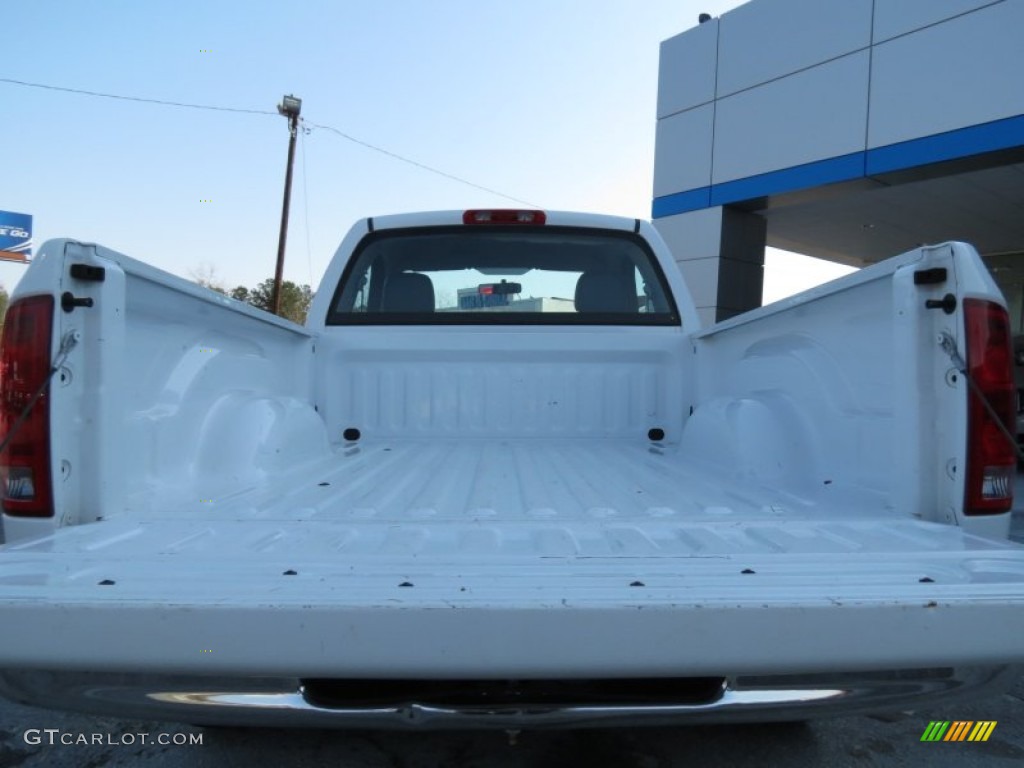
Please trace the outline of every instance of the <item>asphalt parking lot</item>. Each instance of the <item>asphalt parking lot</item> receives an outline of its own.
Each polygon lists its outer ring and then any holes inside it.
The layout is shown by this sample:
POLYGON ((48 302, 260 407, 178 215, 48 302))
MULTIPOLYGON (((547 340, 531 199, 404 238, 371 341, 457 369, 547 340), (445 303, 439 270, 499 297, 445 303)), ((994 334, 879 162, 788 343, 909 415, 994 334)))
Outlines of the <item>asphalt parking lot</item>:
MULTIPOLYGON (((1024 763, 1024 681, 1023 677, 1007 693, 986 700, 938 706, 934 709, 815 721, 805 724, 693 727, 520 733, 514 743, 505 732, 461 732, 421 733, 206 729, 178 725, 92 717, 31 708, 0 700, 0 768, 37 768, 143 766, 179 767, 273 765, 284 768, 326 765, 348 768, 456 768, 522 766, 609 765, 618 768, 672 768, 697 764, 703 767, 784 765, 805 766, 1016 766, 1024 763), (931 720, 997 721, 987 742, 921 742, 921 736, 931 720)), ((1015 511, 1012 537, 1024 544, 1024 480, 1018 479, 1017 498, 1023 506, 1015 511)))

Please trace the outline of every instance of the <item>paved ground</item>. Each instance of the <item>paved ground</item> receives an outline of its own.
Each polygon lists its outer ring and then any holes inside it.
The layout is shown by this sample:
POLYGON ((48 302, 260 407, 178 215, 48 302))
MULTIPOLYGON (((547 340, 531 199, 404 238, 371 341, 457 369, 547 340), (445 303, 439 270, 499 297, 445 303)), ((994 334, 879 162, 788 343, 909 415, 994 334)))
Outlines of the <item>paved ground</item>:
MULTIPOLYGON (((932 710, 818 721, 803 725, 729 726, 524 733, 513 746, 505 733, 384 733, 260 730, 209 730, 166 724, 95 718, 24 707, 0 700, 0 768, 37 768, 141 766, 181 767, 275 765, 283 768, 327 765, 342 768, 450 768, 588 765, 622 768, 673 768, 698 764, 704 768, 779 765, 810 766, 927 766, 963 768, 1024 765, 1024 677, 1007 694, 979 702, 938 707, 932 710), (931 720, 993 720, 998 722, 988 743, 921 743, 920 737, 931 720), (141 744, 145 732, 147 741, 199 738, 201 745, 141 744), (61 740, 81 741, 86 744, 60 744, 61 740)), ((1024 477, 1018 479, 1017 497, 1021 508, 1015 511, 1012 537, 1024 544, 1024 477)))

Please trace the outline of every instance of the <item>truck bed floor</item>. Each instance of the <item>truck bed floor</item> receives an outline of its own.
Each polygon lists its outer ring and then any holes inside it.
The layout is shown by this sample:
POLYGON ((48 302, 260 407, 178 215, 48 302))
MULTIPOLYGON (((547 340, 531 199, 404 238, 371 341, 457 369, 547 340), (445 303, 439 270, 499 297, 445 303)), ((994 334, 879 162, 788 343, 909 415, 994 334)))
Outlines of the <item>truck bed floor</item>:
POLYGON ((60 530, 61 548, 77 549, 76 539, 90 555, 131 535, 131 553, 240 555, 247 550, 272 555, 356 559, 368 557, 378 564, 390 559, 499 561, 544 558, 663 558, 803 554, 812 555, 983 550, 999 545, 950 526, 924 522, 886 510, 881 496, 871 497, 841 489, 842 506, 830 504, 827 489, 813 499, 755 485, 689 465, 673 448, 615 441, 366 441, 274 478, 273 486, 257 486, 224 496, 187 502, 148 516, 134 510, 106 521, 126 526, 104 525, 105 536, 89 525, 60 530))

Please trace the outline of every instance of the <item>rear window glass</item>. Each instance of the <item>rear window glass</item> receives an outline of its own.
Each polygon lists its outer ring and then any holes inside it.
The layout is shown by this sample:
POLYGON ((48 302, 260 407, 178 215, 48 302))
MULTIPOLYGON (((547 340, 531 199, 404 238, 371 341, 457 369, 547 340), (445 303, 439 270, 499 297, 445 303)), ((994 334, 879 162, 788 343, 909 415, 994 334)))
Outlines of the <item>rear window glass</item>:
POLYGON ((662 274, 643 239, 631 233, 546 227, 443 227, 378 232, 367 237, 348 266, 335 293, 327 324, 525 324, 529 323, 679 325, 679 318, 662 274))

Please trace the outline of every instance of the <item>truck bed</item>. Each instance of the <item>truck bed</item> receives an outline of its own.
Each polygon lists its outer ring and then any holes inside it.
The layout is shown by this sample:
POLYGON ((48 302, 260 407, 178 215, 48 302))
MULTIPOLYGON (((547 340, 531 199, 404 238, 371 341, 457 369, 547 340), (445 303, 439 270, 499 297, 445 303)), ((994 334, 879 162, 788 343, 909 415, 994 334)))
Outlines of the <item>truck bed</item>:
MULTIPOLYGON (((262 485, 153 512, 130 510, 124 516, 139 520, 179 521, 189 528, 233 519, 263 527, 305 521, 327 522, 344 536, 328 542, 311 535, 308 545, 318 551, 377 557, 390 553, 448 556, 574 556, 661 557, 874 551, 899 551, 907 545, 890 526, 894 520, 882 497, 824 483, 819 493, 802 497, 736 477, 711 464, 701 465, 681 455, 678 448, 637 441, 599 440, 471 440, 370 440, 337 448, 331 456, 305 464, 262 485), (777 533, 792 522, 793 534, 777 533)), ((181 545, 182 551, 204 552, 203 533, 197 532, 181 545)), ((277 551, 275 539, 255 543, 256 548, 277 551)), ((936 526, 915 526, 910 518, 906 531, 930 531, 936 526)), ((918 534, 911 534, 913 547, 928 547, 918 534)))
POLYGON ((8 663, 129 670, 326 676, 636 675, 806 672, 833 669, 924 667, 972 649, 967 664, 1019 656, 1024 611, 1006 611, 1006 602, 1019 602, 1024 575, 1024 547, 972 535, 957 527, 882 514, 851 515, 841 507, 724 482, 707 470, 681 465, 676 452, 640 442, 479 440, 363 443, 340 448, 329 461, 312 462, 267 486, 148 516, 129 514, 57 531, 49 538, 8 546, 0 576, 7 637, 8 663), (64 641, 71 626, 86 640, 68 648, 64 641), (858 640, 866 632, 888 638, 867 647, 858 640), (921 631, 935 632, 929 648, 917 642, 921 631), (45 609, 56 590, 62 603, 45 609))
POLYGON ((879 495, 858 494, 857 489, 823 487, 822 493, 803 498, 729 475, 713 464, 696 464, 676 447, 634 440, 438 439, 401 439, 365 440, 340 446, 328 457, 308 463, 265 484, 157 512, 157 516, 200 518, 234 516, 262 520, 317 520, 341 522, 458 522, 493 525, 496 533, 506 524, 538 530, 576 523, 631 524, 661 520, 667 523, 729 523, 842 516, 841 509, 856 508, 851 514, 864 519, 874 505, 879 516, 891 517, 879 495), (829 505, 827 494, 837 499, 829 505))

